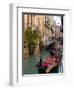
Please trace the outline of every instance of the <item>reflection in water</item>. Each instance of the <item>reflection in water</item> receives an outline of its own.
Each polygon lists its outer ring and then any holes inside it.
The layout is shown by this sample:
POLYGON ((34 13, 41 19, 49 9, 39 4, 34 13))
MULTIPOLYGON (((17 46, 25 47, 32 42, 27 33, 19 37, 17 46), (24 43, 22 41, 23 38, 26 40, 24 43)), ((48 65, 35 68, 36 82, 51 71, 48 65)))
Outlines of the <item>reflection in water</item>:
MULTIPOLYGON (((30 55, 29 57, 25 59, 24 57, 23 64, 23 74, 37 74, 38 72, 38 68, 36 67, 37 61, 38 63, 39 56, 30 55)), ((40 55, 42 58, 42 60, 44 60, 49 56, 49 52, 44 49, 43 49, 40 54, 40 55)))

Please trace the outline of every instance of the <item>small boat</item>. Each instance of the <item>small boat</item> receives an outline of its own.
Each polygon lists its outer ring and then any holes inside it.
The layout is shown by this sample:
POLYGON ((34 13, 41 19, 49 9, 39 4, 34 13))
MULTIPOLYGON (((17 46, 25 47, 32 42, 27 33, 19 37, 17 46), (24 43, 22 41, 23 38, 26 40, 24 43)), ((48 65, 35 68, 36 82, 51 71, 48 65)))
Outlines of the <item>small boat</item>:
POLYGON ((54 70, 56 66, 57 67, 59 64, 59 59, 58 59, 54 56, 50 56, 42 62, 40 64, 38 67, 38 68, 39 73, 50 73, 50 72, 53 68, 54 70))

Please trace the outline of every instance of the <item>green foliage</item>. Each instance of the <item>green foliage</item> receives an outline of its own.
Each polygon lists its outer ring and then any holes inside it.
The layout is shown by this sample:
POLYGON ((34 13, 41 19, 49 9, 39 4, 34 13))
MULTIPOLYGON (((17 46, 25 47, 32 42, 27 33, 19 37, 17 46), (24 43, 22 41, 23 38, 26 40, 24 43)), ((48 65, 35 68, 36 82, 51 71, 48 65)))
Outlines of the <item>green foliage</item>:
POLYGON ((39 39, 39 33, 37 31, 33 30, 32 31, 32 27, 29 27, 25 30, 24 35, 24 45, 25 43, 28 47, 33 46, 34 47, 37 43, 39 39))

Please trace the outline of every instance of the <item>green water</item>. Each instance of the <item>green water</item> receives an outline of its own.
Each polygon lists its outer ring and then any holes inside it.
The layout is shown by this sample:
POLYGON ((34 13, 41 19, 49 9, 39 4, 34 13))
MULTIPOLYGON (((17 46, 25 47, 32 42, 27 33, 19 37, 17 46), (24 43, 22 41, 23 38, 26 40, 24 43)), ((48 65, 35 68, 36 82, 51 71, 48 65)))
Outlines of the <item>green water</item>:
MULTIPOLYGON (((38 74, 38 70, 36 66, 36 65, 38 61, 38 57, 33 56, 35 55, 30 55, 28 59, 24 59, 22 62, 22 67, 23 65, 22 70, 23 74, 38 74)), ((42 60, 46 59, 49 55, 49 52, 43 49, 40 54, 40 55, 42 58, 42 60)))

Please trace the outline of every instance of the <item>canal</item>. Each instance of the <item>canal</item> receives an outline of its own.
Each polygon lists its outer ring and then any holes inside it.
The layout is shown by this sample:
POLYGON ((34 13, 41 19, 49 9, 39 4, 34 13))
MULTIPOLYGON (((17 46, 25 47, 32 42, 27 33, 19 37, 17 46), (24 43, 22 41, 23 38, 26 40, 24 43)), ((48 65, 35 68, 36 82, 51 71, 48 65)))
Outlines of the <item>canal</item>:
MULTIPOLYGON (((22 63, 22 70, 23 74, 38 74, 38 68, 36 66, 38 61, 38 57, 33 56, 35 55, 30 55, 28 58, 23 60, 22 63)), ((42 58, 42 60, 45 60, 50 54, 48 50, 44 49, 42 49, 40 55, 42 58)))

